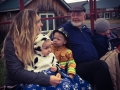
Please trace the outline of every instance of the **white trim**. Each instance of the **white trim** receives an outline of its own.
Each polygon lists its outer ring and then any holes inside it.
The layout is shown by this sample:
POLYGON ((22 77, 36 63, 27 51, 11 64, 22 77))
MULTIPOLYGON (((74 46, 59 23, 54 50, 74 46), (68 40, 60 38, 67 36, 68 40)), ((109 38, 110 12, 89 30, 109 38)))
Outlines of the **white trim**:
POLYGON ((71 9, 71 8, 65 1, 61 0, 60 0, 66 7, 67 5, 67 8, 71 9))
POLYGON ((13 9, 9 10, 0 11, 1 12, 3 12, 14 11, 20 10, 18 7, 17 9, 13 9))
POLYGON ((29 0, 29 1, 25 3, 25 6, 29 4, 29 3, 33 1, 31 0, 29 0))

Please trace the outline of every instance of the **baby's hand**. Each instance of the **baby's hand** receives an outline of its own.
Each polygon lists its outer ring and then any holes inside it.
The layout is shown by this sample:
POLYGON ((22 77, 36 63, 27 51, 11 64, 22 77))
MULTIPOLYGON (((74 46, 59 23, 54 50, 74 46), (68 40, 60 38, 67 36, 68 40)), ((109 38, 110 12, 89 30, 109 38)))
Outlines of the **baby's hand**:
POLYGON ((61 78, 61 74, 59 73, 58 73, 55 75, 59 78, 61 78))
POLYGON ((73 79, 74 77, 74 75, 70 74, 69 73, 69 77, 73 79))
POLYGON ((52 66, 51 69, 52 72, 56 72, 57 71, 57 67, 56 66, 52 66))

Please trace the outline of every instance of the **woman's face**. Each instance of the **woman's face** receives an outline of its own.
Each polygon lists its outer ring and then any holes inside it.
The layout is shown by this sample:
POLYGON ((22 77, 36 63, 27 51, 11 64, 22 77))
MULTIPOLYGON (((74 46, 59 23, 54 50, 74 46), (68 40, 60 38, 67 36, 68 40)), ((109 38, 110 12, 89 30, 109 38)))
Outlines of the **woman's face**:
POLYGON ((41 28, 43 25, 41 21, 41 18, 37 15, 36 16, 37 29, 37 33, 40 34, 41 30, 41 28))

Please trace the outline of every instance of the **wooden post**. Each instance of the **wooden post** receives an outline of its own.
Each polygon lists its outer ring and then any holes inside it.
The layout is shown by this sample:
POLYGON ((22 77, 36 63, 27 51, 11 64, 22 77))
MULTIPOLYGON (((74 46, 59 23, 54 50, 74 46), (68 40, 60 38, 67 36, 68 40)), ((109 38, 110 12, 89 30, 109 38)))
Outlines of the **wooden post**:
POLYGON ((89 5, 90 3, 90 18, 91 30, 95 29, 94 28, 94 16, 93 12, 94 14, 93 9, 93 0, 88 0, 90 1, 89 5))
POLYGON ((19 0, 20 11, 24 10, 24 0, 19 0))
POLYGON ((97 11, 96 6, 96 0, 94 0, 94 13, 95 19, 94 20, 98 19, 97 18, 97 14, 96 9, 97 11))

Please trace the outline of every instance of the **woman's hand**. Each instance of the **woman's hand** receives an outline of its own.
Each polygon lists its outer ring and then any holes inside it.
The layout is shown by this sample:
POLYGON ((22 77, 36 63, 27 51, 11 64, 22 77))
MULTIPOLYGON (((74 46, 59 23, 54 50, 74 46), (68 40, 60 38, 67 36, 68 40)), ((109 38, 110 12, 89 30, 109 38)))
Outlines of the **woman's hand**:
POLYGON ((55 86, 59 84, 62 80, 62 78, 57 76, 51 75, 50 78, 50 85, 55 86))

